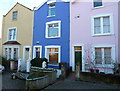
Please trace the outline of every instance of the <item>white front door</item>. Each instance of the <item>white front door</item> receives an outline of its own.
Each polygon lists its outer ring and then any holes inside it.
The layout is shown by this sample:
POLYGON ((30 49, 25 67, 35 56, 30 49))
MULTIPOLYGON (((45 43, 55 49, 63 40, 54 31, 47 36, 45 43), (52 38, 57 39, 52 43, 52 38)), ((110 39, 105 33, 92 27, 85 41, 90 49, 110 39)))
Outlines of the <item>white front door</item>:
POLYGON ((31 50, 30 46, 24 46, 23 55, 23 59, 26 60, 30 59, 31 57, 30 56, 31 50))

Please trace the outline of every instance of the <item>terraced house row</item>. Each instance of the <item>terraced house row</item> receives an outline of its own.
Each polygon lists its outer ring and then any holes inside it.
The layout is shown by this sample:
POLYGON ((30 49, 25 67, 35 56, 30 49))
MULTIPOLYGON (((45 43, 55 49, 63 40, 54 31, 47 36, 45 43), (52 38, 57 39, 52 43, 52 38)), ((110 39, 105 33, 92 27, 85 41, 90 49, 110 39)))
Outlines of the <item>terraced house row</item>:
POLYGON ((119 38, 120 34, 119 30, 120 30, 119 24, 120 20, 120 3, 119 1, 113 2, 109 2, 105 0, 90 0, 92 1, 73 0, 69 2, 66 2, 62 0, 45 0, 42 4, 32 10, 23 5, 19 3, 16 4, 7 14, 3 16, 2 37, 2 55, 8 59, 22 59, 26 60, 31 59, 38 57, 43 58, 47 58, 49 62, 47 67, 57 68, 59 67, 59 63, 63 62, 67 62, 67 67, 72 67, 72 71, 75 71, 75 66, 79 61, 80 63, 80 70, 83 71, 89 71, 88 68, 96 68, 100 70, 100 72, 111 73, 113 73, 114 64, 116 64, 120 63, 120 47, 119 38))

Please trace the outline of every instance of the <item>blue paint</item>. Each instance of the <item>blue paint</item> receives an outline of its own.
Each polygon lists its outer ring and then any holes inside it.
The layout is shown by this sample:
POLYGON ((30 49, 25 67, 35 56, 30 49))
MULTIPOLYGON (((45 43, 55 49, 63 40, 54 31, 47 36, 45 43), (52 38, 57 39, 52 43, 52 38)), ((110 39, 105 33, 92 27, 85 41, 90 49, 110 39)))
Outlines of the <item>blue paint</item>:
POLYGON ((60 61, 62 62, 66 62, 68 67, 69 63, 69 58, 70 60, 69 56, 70 44, 69 45, 70 39, 70 19, 69 2, 56 2, 55 9, 55 16, 53 17, 47 17, 48 13, 48 4, 46 3, 41 7, 37 10, 35 10, 34 15, 34 25, 33 40, 33 46, 37 45, 41 45, 42 47, 42 58, 45 57, 45 46, 56 45, 62 46, 61 47, 61 54, 60 54, 61 56, 60 61), (59 38, 45 38, 46 26, 46 22, 56 21, 59 20, 61 21, 61 37, 59 38), (39 41, 40 43, 38 44, 35 42, 39 41))

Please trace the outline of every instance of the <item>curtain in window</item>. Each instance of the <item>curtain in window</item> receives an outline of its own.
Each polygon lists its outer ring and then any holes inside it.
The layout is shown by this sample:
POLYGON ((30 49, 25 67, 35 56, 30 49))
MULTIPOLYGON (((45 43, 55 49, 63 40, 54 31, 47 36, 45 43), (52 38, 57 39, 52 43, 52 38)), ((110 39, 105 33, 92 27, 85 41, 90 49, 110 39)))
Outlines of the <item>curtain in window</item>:
POLYGON ((112 62, 111 57, 111 48, 104 48, 104 60, 105 64, 111 64, 111 60, 112 62))
POLYGON ((98 64, 102 64, 102 53, 101 48, 95 48, 95 63, 98 64))
POLYGON ((108 15, 107 17, 103 17, 103 33, 110 33, 110 17, 108 15))
POLYGON ((100 34, 101 33, 100 22, 101 24, 100 20, 100 17, 98 18, 94 18, 94 34, 100 34))

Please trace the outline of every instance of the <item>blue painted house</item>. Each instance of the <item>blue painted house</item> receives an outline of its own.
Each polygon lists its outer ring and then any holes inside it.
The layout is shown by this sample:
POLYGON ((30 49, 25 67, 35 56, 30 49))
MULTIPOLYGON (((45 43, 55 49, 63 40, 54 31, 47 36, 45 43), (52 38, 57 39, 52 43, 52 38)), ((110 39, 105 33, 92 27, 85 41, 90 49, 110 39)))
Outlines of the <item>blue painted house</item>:
POLYGON ((37 8, 35 9, 34 14, 34 24, 33 41, 33 58, 37 57, 44 58, 44 57, 48 59, 49 63, 48 66, 51 67, 57 68, 61 62, 66 62, 67 64, 67 66, 69 66, 69 62, 70 58, 69 59, 70 42, 70 9, 69 2, 60 1, 56 0, 47 0, 43 3, 37 8))

